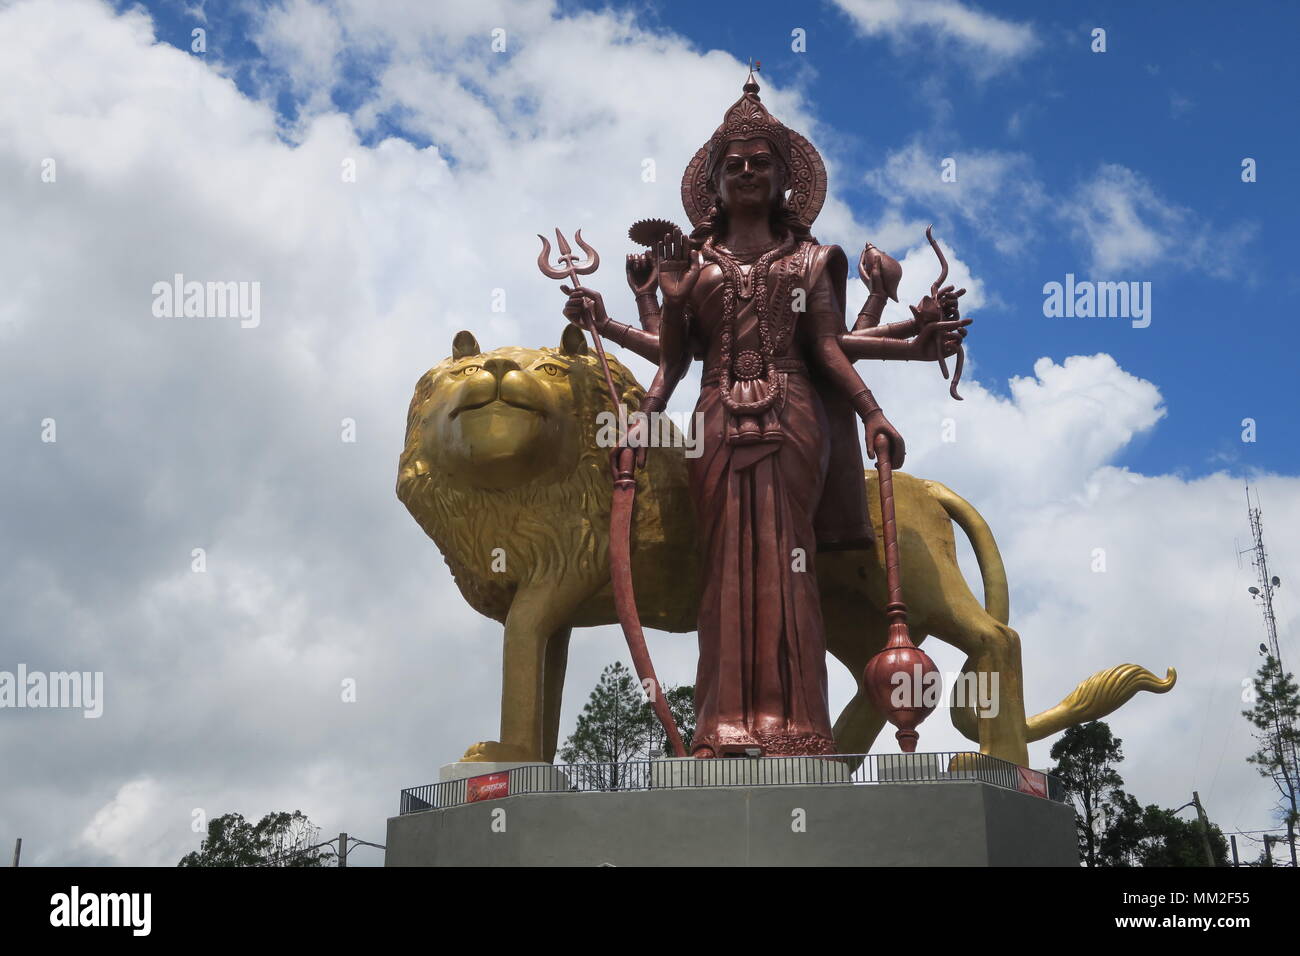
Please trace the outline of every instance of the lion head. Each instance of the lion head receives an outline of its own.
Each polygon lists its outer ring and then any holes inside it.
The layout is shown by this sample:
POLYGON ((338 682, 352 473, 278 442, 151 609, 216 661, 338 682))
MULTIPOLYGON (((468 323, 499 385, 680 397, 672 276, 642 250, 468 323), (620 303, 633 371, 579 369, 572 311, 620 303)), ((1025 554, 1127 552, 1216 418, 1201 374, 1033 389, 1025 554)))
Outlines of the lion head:
MULTIPOLYGON (((520 581, 550 574, 599 569, 604 559, 608 528, 597 517, 608 517, 610 493, 608 450, 597 441, 599 412, 612 410, 604 375, 578 327, 567 326, 558 348, 503 347, 484 354, 472 333, 461 331, 453 339, 452 356, 432 368, 418 381, 408 414, 405 446, 399 464, 397 496, 440 549, 468 603, 486 615, 502 621, 520 581)), ((616 389, 629 412, 638 408, 643 391, 629 370, 611 356, 609 365, 616 389)))

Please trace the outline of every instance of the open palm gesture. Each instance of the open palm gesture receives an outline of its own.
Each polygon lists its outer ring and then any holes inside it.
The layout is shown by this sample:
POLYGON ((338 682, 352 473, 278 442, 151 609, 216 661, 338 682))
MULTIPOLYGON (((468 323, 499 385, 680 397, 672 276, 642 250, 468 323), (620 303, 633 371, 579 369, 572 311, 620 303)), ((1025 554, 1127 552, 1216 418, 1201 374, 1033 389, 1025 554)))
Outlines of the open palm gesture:
POLYGON ((690 246, 686 238, 678 228, 670 232, 656 245, 656 257, 658 261, 659 283, 666 303, 681 305, 687 300, 700 274, 699 256, 690 246))

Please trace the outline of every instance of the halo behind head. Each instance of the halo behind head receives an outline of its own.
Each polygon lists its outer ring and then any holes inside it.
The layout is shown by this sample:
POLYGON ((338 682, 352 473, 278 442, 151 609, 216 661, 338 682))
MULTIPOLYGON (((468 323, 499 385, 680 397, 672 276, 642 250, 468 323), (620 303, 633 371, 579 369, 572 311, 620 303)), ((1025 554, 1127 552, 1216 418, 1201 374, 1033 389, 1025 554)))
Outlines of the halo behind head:
POLYGON ((683 206, 693 226, 698 226, 707 219, 715 200, 711 174, 729 142, 762 137, 769 141, 785 168, 785 188, 789 193, 786 204, 797 219, 805 225, 811 225, 824 202, 826 191, 826 173, 824 163, 816 150, 803 136, 787 128, 767 112, 758 95, 759 86, 750 74, 742 96, 728 110, 723 121, 708 142, 697 151, 684 172, 681 187, 683 206))

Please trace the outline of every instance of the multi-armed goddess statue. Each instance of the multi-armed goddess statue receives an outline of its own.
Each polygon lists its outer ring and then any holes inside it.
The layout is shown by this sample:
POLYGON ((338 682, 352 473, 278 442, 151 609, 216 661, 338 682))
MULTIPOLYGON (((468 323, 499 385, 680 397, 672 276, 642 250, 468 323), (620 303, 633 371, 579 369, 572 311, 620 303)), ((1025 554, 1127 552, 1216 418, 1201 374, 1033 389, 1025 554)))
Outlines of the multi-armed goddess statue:
MULTIPOLYGON (((688 465, 705 573, 698 619, 699 655, 693 755, 706 757, 758 750, 767 755, 836 753, 828 705, 825 637, 817 578, 811 557, 818 551, 864 548, 873 544, 855 414, 864 423, 869 454, 880 447, 894 468, 904 463, 904 442, 854 368, 854 359, 939 359, 960 353, 967 323, 959 314, 960 290, 936 285, 905 323, 878 324, 886 298, 895 298, 901 267, 868 242, 858 268, 871 293, 852 332, 845 324, 847 258, 839 246, 819 244, 809 231, 826 195, 826 169, 815 147, 766 111, 751 72, 740 98, 684 171, 681 198, 694 228, 690 235, 659 219, 638 223, 629 233, 652 252, 628 258, 628 277, 637 298, 641 329, 611 321, 599 293, 583 285, 565 287, 569 320, 593 322, 598 333, 659 365, 639 410, 661 412, 694 357, 704 364, 695 420, 702 454, 688 465)), ((635 427, 628 440, 639 466, 645 462, 646 438, 635 427)))

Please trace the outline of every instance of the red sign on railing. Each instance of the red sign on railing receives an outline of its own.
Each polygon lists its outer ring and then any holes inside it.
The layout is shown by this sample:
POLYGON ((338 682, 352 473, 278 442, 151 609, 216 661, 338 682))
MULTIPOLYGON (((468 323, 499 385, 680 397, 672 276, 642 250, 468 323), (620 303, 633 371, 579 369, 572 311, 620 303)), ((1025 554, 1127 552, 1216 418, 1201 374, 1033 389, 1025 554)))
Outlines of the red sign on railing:
POLYGON ((509 795, 509 771, 503 771, 469 778, 466 781, 466 802, 472 802, 501 798, 509 795))
POLYGON ((1046 774, 1024 767, 1017 766, 1017 789, 1021 792, 1044 798, 1048 798, 1048 790, 1046 774))

